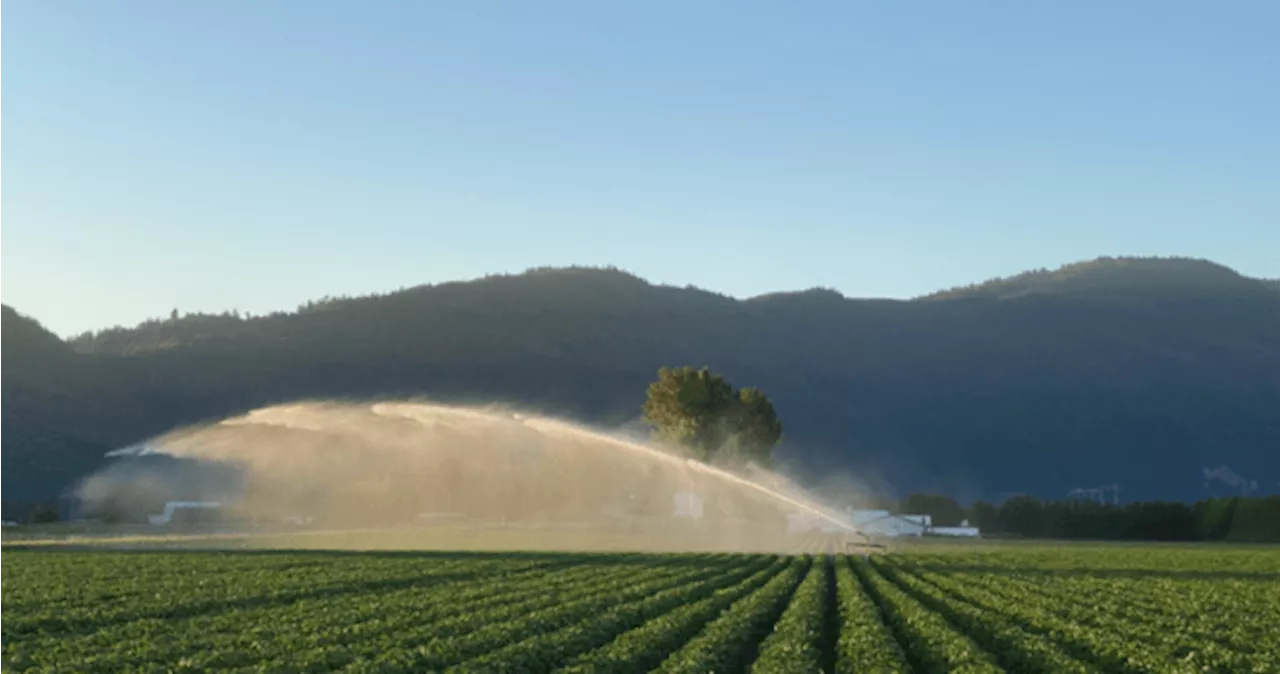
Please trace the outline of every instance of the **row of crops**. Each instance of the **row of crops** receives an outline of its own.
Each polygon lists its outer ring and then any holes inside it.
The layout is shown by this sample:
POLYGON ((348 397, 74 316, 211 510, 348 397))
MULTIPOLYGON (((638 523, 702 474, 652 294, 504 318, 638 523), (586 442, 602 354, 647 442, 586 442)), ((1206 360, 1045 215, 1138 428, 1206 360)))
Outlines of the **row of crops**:
POLYGON ((1280 556, 1274 549, 1010 548, 929 551, 878 557, 685 554, 392 554, 235 552, 135 553, 5 550, 3 557, 3 648, 6 671, 277 671, 694 672, 1280 672, 1280 556))

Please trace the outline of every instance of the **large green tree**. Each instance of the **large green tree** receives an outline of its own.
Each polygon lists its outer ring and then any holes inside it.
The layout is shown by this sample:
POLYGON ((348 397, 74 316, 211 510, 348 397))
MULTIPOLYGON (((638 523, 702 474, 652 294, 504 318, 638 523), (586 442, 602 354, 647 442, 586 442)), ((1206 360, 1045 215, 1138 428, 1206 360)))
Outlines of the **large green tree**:
POLYGON ((693 458, 722 465, 741 466, 749 462, 768 467, 772 450, 782 435, 782 426, 772 405, 763 392, 753 388, 736 389, 722 377, 711 372, 708 368, 696 369, 690 367, 668 368, 659 369, 658 380, 649 385, 647 399, 643 406, 646 419, 654 426, 658 439, 666 444, 679 448, 693 458))

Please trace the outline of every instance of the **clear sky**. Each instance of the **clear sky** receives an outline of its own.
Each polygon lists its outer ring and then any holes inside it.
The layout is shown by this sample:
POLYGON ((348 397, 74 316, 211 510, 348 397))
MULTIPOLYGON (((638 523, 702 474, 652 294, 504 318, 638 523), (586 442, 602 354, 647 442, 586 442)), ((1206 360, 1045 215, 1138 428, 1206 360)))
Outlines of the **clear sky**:
POLYGON ((657 282, 696 285, 739 296, 824 285, 854 296, 908 297, 944 287, 1107 254, 1182 255, 1210 258, 1253 276, 1280 276, 1280 1, 1153 0, 833 2, 419 2, 10 0, 3 16, 3 300, 64 335, 181 311, 271 311, 328 294, 358 294, 543 265, 614 264, 657 282))

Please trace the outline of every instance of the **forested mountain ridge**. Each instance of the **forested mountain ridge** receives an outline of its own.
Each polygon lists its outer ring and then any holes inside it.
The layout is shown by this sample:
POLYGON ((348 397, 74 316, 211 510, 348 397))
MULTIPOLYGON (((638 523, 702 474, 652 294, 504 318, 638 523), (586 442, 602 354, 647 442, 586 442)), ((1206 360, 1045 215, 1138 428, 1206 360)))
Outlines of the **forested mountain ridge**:
POLYGON ((1225 266, 1203 260, 1183 258, 1103 258, 1064 265, 1055 270, 1039 269, 958 288, 954 288, 926 295, 921 299, 940 299, 977 298, 1008 299, 1029 294, 1088 295, 1095 299, 1111 298, 1133 300, 1135 295, 1164 297, 1196 295, 1214 296, 1252 294, 1280 290, 1280 279, 1256 279, 1243 276, 1225 266))
POLYGON ((61 380, 77 369, 76 355, 70 346, 45 329, 34 319, 20 314, 5 304, 2 308, 3 344, 4 353, 18 356, 5 362, 4 375, 6 384, 17 383, 45 387, 56 387, 65 383, 61 380))
POLYGON ((775 403, 786 430, 780 459, 813 472, 839 470, 901 490, 936 489, 964 498, 1024 492, 1060 498, 1068 489, 1120 482, 1127 498, 1194 498, 1207 494, 1203 468, 1225 465, 1271 492, 1280 486, 1280 297, 1274 282, 1251 279, 1203 260, 1102 259, 904 301, 850 299, 824 288, 739 300, 692 288, 658 287, 616 269, 553 269, 403 290, 380 296, 326 300, 273 316, 183 316, 77 337, 66 344, 7 307, 4 311, 4 498, 37 498, 56 492, 99 464, 103 452, 189 422, 220 417, 274 402, 301 398, 422 396, 468 402, 501 401, 608 425, 636 420, 646 385, 661 365, 708 365, 741 385, 761 387, 775 403))

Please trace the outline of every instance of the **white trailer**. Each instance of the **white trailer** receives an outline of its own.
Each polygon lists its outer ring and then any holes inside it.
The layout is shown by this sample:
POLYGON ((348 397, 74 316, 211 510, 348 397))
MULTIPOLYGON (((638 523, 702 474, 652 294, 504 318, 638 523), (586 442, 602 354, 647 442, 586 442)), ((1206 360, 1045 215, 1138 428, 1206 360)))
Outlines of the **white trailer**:
POLYGON ((174 513, 179 510, 192 509, 218 509, 222 507, 222 503, 218 502, 194 501, 169 501, 166 504, 162 513, 157 515, 149 515, 148 518, 151 525, 165 525, 172 521, 174 513))

